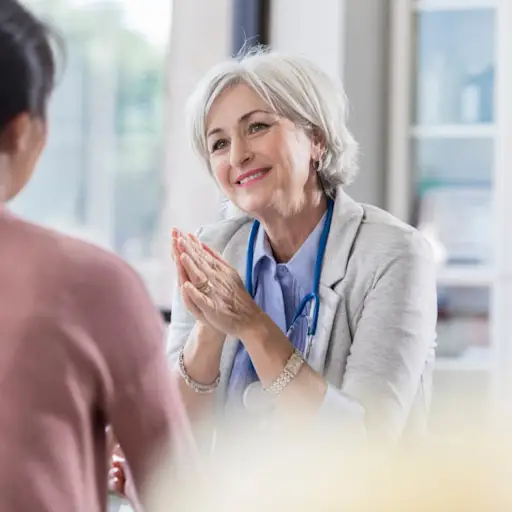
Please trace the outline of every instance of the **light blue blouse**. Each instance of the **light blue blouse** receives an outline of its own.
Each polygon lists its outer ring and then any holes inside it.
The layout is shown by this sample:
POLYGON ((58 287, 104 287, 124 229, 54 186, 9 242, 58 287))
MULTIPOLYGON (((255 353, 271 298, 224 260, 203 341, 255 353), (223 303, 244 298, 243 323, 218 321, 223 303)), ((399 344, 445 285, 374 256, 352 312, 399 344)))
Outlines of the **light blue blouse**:
MULTIPOLYGON (((321 220, 291 260, 286 263, 277 263, 275 259, 268 239, 261 225, 255 241, 253 267, 255 301, 272 319, 281 329, 285 334, 289 328, 296 311, 305 295, 312 292, 314 272, 318 248, 325 220, 325 213, 321 220)), ((249 356, 242 343, 239 344, 228 385, 228 401, 240 401, 244 390, 250 383, 259 380, 251 364, 249 356)), ((291 335, 290 340, 297 349, 304 351, 307 332, 307 316, 310 308, 306 308, 291 335)))

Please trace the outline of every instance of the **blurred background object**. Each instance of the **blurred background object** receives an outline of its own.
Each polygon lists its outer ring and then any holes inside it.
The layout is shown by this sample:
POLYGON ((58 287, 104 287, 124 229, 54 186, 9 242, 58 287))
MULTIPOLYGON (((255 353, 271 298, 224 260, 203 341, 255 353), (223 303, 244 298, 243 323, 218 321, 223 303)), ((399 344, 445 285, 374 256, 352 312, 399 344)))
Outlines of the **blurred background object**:
POLYGON ((509 34, 512 4, 506 0, 421 0, 415 1, 397 0, 390 3, 389 99, 386 208, 400 218, 417 226, 433 244, 438 264, 439 319, 438 324, 438 344, 432 419, 433 430, 445 433, 448 416, 452 436, 458 437, 483 425, 496 414, 509 413, 506 396, 510 400, 512 357, 510 341, 512 296, 510 250, 512 238, 508 223, 512 185, 509 172, 512 156, 509 139, 512 107, 509 93, 512 77, 512 69, 507 56, 512 47, 509 34), (467 392, 473 397, 472 408, 467 407, 467 392))
POLYGON ((439 266, 439 342, 432 422, 434 430, 459 437, 488 422, 495 412, 511 412, 506 405, 512 386, 512 230, 509 225, 512 207, 512 2, 507 0, 248 0, 24 0, 59 29, 67 41, 68 53, 59 88, 51 104, 52 129, 50 144, 32 183, 12 205, 13 210, 35 221, 84 237, 111 249, 130 261, 144 278, 158 307, 169 308, 174 277, 170 254, 170 233, 172 225, 189 232, 220 217, 221 198, 190 147, 184 123, 184 103, 195 82, 216 62, 238 52, 243 44, 269 43, 277 50, 305 55, 344 81, 351 107, 349 125, 361 147, 361 173, 348 192, 357 200, 377 205, 418 227, 431 241, 439 266), (472 394, 472 407, 464 406, 467 393, 472 394))
POLYGON ((453 512, 457 511, 474 512, 506 511, 512 509, 512 490, 510 476, 512 470, 511 445, 500 436, 479 435, 458 443, 433 441, 398 451, 392 458, 379 451, 367 450, 354 450, 343 444, 338 430, 332 425, 308 433, 302 429, 288 430, 285 435, 259 437, 245 431, 243 436, 230 438, 232 442, 214 457, 206 467, 203 478, 187 482, 173 482, 166 471, 160 472, 153 488, 153 500, 148 512, 169 512, 176 510, 191 512, 238 512, 275 512, 279 511, 312 512, 453 512))

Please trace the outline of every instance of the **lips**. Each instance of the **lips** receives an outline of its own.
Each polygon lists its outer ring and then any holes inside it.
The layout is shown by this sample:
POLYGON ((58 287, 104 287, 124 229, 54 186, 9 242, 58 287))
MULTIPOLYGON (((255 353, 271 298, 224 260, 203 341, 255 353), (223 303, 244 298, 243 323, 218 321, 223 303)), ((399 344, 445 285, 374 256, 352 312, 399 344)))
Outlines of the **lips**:
POLYGON ((236 181, 236 184, 240 186, 247 186, 253 182, 258 181, 262 179, 267 175, 271 168, 261 168, 257 169, 254 169, 250 171, 244 173, 239 176, 236 181))

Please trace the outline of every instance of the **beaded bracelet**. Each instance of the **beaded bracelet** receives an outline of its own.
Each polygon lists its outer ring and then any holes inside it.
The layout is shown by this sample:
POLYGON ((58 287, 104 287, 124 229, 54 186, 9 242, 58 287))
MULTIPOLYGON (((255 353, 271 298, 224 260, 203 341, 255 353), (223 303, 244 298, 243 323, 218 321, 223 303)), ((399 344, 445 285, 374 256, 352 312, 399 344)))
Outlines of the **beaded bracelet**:
POLYGON ((210 384, 203 384, 196 381, 191 378, 186 369, 184 361, 184 347, 182 347, 179 353, 178 368, 179 372, 181 376, 189 387, 193 389, 196 393, 203 394, 208 394, 213 392, 219 385, 221 376, 219 372, 219 374, 214 381, 210 384))

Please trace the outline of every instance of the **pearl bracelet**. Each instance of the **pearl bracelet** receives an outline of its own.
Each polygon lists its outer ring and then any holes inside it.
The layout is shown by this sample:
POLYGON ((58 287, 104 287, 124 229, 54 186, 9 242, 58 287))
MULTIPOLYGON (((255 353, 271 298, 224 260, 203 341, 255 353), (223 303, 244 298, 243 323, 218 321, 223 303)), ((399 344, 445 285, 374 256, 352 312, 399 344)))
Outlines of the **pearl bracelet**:
POLYGON ((203 384, 196 381, 191 378, 186 369, 184 361, 184 347, 182 347, 179 353, 178 365, 178 369, 181 376, 189 387, 193 389, 196 393, 203 394, 207 394, 211 393, 216 390, 219 385, 221 376, 219 371, 219 374, 214 381, 210 384, 203 384))

